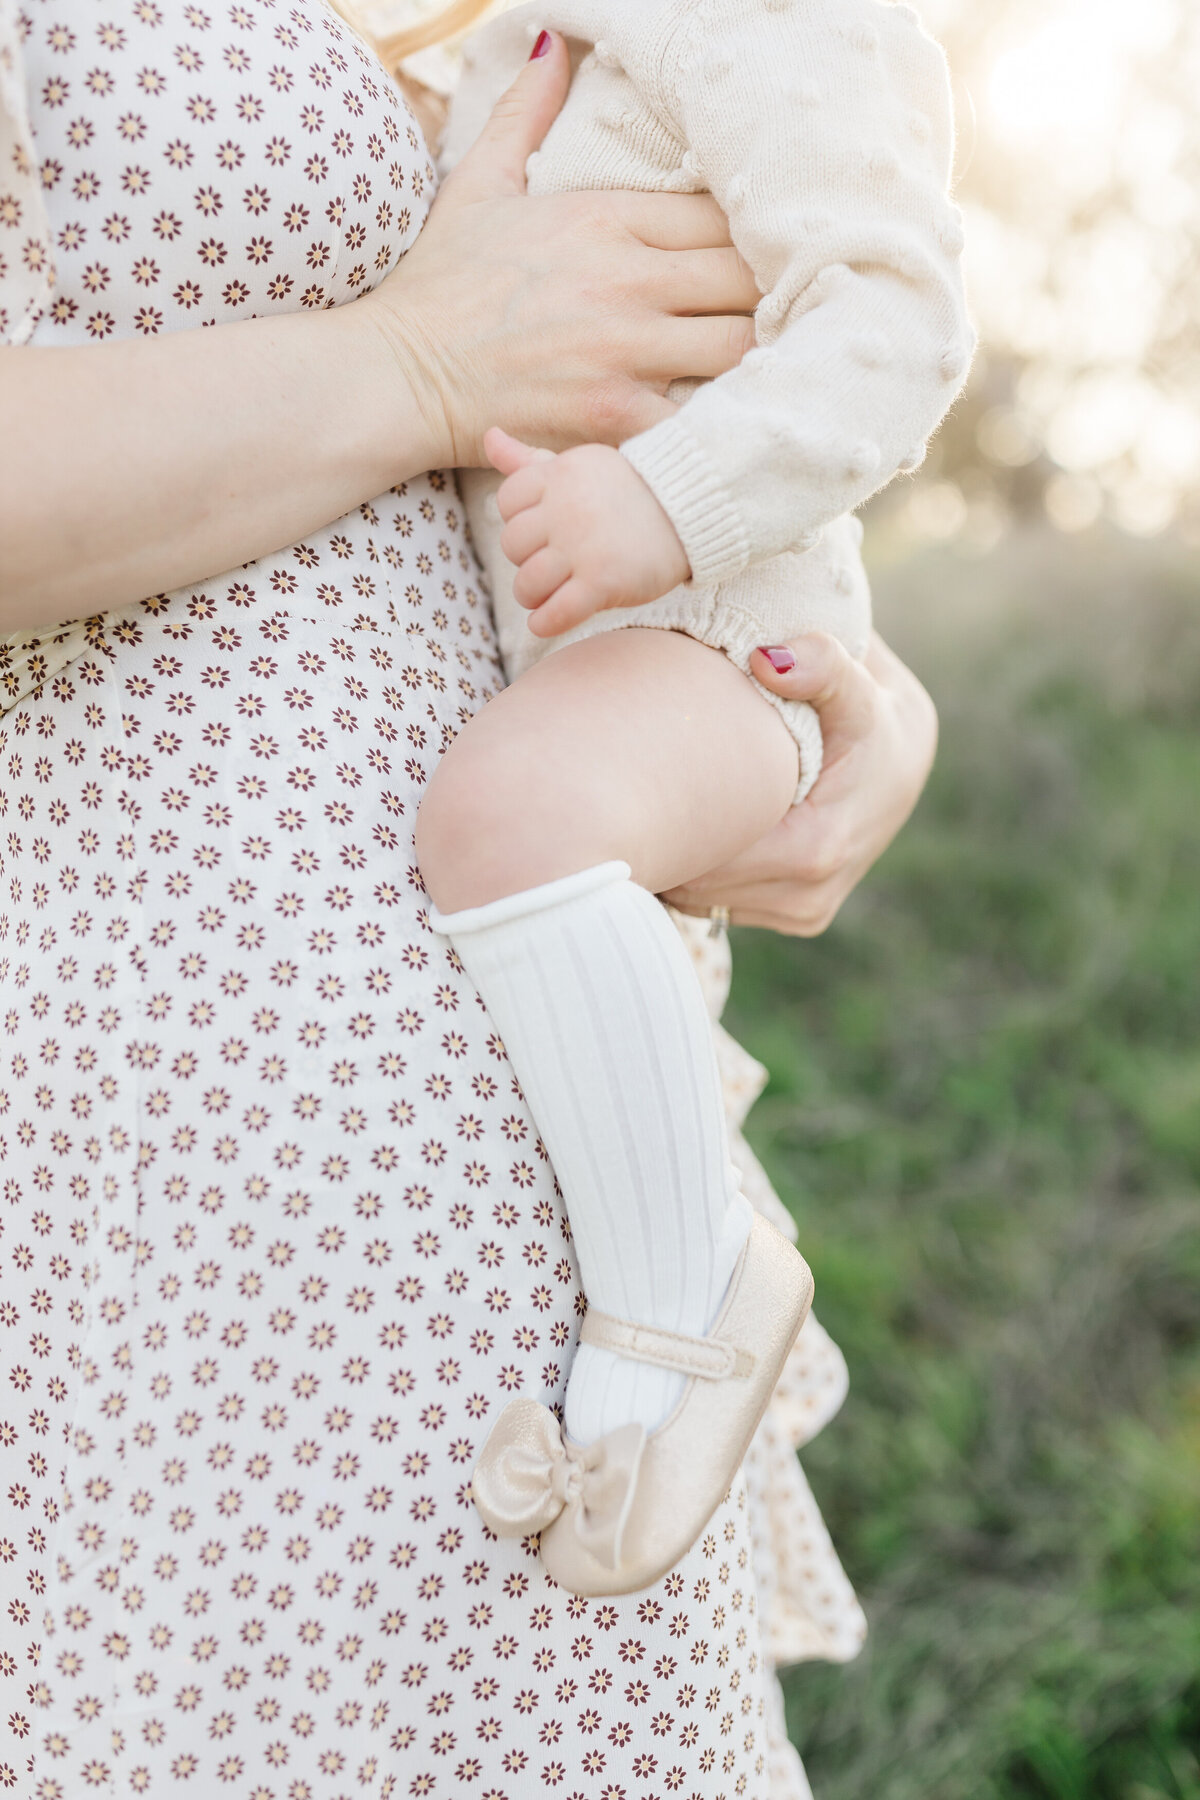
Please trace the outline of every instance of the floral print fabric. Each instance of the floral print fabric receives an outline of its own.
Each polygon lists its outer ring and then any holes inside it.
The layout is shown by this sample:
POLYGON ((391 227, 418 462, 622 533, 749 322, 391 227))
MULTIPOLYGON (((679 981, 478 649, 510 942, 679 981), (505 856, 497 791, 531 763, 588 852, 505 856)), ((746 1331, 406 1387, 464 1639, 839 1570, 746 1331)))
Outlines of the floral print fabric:
MULTIPOLYGON (((248 1800, 565 1795, 578 1800, 779 1800, 805 1791, 781 1729, 773 1656, 853 1653, 861 1621, 810 1501, 806 1515, 791 1446, 840 1399, 840 1360, 817 1329, 790 1399, 693 1554, 651 1593, 603 1603, 576 1601, 545 1580, 533 1545, 491 1541, 467 1497, 471 1466, 494 1415, 514 1392, 559 1400, 582 1305, 566 1222, 545 1157, 488 1017, 428 922, 410 838, 423 783, 447 740, 500 683, 487 609, 451 477, 435 474, 392 491, 277 556, 88 623, 67 646, 33 638, 0 656, 0 1120, 0 1792, 31 1800, 192 1792, 248 1800), (782 1504, 793 1551, 786 1581, 772 1545, 782 1504)), ((433 184, 425 148, 380 68, 319 0, 183 6, 171 0, 27 0, 21 59, 59 274, 34 344, 92 342, 349 299, 392 266, 421 226, 433 184)))
POLYGON ((28 342, 47 299, 53 278, 52 255, 37 166, 30 133, 17 18, 13 0, 0 0, 0 344, 28 342))

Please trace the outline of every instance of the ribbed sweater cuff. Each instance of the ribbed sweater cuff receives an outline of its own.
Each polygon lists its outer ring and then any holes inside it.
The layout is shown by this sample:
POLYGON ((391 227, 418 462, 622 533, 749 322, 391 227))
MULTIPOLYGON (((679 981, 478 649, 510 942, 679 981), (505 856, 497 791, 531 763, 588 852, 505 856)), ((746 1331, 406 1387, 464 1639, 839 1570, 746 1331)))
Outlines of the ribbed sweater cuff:
POLYGON ((620 450, 653 492, 674 525, 690 563, 693 581, 707 586, 731 578, 748 566, 750 551, 743 523, 715 469, 685 427, 672 417, 622 445, 620 450))

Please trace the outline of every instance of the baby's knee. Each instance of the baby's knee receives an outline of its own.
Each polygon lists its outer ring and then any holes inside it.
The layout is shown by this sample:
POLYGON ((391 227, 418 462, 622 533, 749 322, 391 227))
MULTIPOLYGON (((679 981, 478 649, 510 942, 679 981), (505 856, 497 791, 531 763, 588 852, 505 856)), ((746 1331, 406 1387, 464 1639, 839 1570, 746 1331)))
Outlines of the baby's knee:
POLYGON ((508 797, 496 780, 497 772, 487 755, 477 754, 462 737, 448 751, 433 774, 421 802, 415 827, 415 848, 425 886, 436 906, 444 912, 456 911, 500 896, 475 891, 484 871, 493 864, 496 850, 512 823, 508 797))
POLYGON ((426 890, 443 914, 483 905, 574 871, 560 866, 564 851, 561 828, 567 794, 556 795, 559 775, 541 747, 535 757, 520 743, 506 741, 506 733, 482 732, 477 737, 469 726, 449 749, 430 780, 416 821, 415 846, 426 890))

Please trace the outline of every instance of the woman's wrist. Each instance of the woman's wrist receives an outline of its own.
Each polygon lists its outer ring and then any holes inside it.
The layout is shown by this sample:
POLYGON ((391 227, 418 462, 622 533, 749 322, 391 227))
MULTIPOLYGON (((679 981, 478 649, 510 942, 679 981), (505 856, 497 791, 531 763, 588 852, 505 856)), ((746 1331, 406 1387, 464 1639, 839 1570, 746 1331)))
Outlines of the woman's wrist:
POLYGON ((427 327, 415 292, 410 296, 402 283, 403 305, 398 306, 394 294, 386 301, 375 293, 338 310, 343 343, 331 353, 345 356, 353 388, 345 419, 358 442, 345 445, 346 455, 362 457, 379 478, 371 493, 380 491, 423 472, 455 465, 454 436, 437 376, 432 334, 427 327))

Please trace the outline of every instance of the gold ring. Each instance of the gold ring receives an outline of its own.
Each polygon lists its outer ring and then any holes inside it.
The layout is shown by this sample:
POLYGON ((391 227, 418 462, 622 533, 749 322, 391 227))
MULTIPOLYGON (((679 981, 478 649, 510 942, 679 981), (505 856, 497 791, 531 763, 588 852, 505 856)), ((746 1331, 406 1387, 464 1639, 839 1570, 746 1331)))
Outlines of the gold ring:
POLYGON ((726 906, 715 906, 710 909, 709 918, 709 937, 716 938, 728 930, 730 925, 730 909, 726 906))

